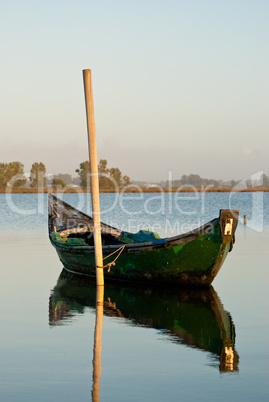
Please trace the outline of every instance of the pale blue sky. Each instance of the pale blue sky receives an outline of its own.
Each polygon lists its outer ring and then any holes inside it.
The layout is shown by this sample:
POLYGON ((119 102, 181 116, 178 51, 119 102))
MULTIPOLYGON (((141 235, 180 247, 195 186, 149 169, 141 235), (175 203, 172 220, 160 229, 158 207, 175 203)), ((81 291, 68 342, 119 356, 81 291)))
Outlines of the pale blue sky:
POLYGON ((0 128, 1 138, 0 161, 7 162, 18 160, 24 163, 26 172, 34 161, 42 161, 46 165, 48 173, 66 173, 75 174, 75 170, 88 156, 82 69, 91 68, 93 81, 98 159, 107 159, 109 167, 118 167, 133 180, 166 180, 170 170, 175 180, 185 174, 196 173, 204 177, 220 179, 244 179, 261 170, 269 174, 268 150, 269 146, 268 125, 269 17, 269 0, 166 0, 120 1, 62 0, 32 1, 0 0, 1 86, 0 106, 1 110, 0 128))

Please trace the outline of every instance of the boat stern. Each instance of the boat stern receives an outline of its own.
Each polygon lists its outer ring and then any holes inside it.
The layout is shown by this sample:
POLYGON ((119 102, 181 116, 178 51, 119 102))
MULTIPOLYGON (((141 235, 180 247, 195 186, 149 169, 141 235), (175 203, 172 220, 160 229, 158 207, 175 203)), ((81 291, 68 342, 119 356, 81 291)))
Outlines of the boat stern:
POLYGON ((220 224, 222 239, 222 243, 224 244, 228 244, 228 243, 232 244, 234 241, 234 236, 238 222, 239 215, 239 211, 237 210, 231 210, 225 209, 227 210, 222 209, 224 210, 220 210, 220 217, 219 215, 220 224))

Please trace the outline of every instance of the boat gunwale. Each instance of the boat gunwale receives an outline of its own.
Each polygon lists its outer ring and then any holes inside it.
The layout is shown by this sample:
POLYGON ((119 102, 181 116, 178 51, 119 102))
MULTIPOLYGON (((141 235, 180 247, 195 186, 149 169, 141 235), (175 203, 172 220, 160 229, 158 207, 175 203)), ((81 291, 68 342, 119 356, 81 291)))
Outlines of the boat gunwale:
MULTIPOLYGON (((186 243, 202 236, 210 232, 215 227, 219 224, 219 218, 215 218, 209 222, 193 230, 186 233, 171 237, 167 238, 156 239, 156 241, 150 242, 128 244, 122 243, 117 244, 113 245, 102 245, 103 252, 114 250, 116 250, 124 246, 124 251, 131 250, 139 251, 143 252, 145 248, 148 249, 167 248, 186 243)), ((49 235, 52 244, 62 249, 67 249, 71 251, 86 251, 86 250, 94 252, 94 247, 87 244, 83 245, 75 245, 65 244, 55 241, 51 238, 52 231, 49 235)), ((56 232, 60 234, 62 232, 56 232)))

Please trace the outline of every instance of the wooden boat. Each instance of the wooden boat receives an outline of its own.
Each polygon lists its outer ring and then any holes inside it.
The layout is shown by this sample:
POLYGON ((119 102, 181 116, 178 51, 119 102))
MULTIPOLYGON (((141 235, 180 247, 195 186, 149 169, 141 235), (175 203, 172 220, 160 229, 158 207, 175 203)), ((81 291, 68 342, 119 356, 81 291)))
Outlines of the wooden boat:
MULTIPOLYGON (((191 285, 206 286, 210 285, 221 267, 228 253, 232 248, 235 240, 234 236, 238 220, 239 211, 234 210, 221 210, 218 218, 214 219, 193 231, 183 234, 167 238, 159 238, 155 233, 148 231, 140 231, 135 234, 123 231, 101 222, 102 245, 104 261, 104 277, 109 279, 140 282, 148 282, 173 285, 191 285)), ((92 218, 49 193, 49 238, 56 250, 64 268, 78 274, 95 276, 95 255, 93 233, 93 222, 92 218)))
MULTIPOLYGON (((155 329, 162 336, 166 336, 170 341, 210 353, 210 364, 219 367, 220 372, 227 372, 238 371, 238 364, 239 358, 235 348, 235 327, 230 315, 224 308, 216 292, 212 286, 205 288, 186 288, 175 289, 152 286, 141 286, 133 284, 119 283, 109 281, 104 288, 104 315, 111 317, 117 317, 129 321, 132 325, 155 329)), ((51 294, 49 302, 49 326, 68 324, 79 314, 83 314, 87 309, 96 310, 96 282, 87 278, 71 274, 63 269, 51 294)))

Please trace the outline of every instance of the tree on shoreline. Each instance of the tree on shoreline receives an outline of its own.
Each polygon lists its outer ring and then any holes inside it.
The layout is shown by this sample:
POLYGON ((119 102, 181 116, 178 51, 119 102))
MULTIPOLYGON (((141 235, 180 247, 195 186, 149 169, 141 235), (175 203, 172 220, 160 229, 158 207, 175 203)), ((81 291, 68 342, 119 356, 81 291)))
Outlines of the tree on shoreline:
POLYGON ((52 187, 55 192, 58 189, 62 189, 67 186, 66 185, 65 181, 59 178, 53 178, 52 183, 52 187))
POLYGON ((33 162, 30 172, 30 187, 35 188, 42 188, 46 187, 47 183, 47 181, 45 177, 46 169, 45 165, 41 162, 40 163, 36 162, 34 164, 33 162))
POLYGON ((1 190, 5 190, 8 186, 16 188, 20 188, 24 186, 26 184, 27 180, 24 174, 24 165, 20 162, 15 161, 17 162, 4 163, 0 163, 0 188, 1 190))
POLYGON ((89 161, 87 161, 80 163, 79 169, 76 169, 75 172, 78 173, 80 180, 80 185, 83 187, 88 187, 90 183, 90 166, 89 161))

